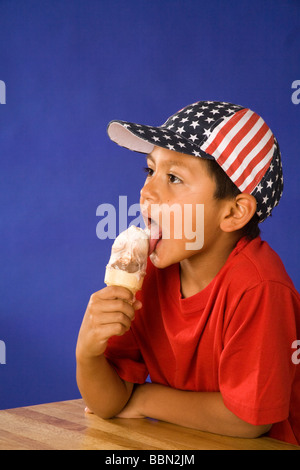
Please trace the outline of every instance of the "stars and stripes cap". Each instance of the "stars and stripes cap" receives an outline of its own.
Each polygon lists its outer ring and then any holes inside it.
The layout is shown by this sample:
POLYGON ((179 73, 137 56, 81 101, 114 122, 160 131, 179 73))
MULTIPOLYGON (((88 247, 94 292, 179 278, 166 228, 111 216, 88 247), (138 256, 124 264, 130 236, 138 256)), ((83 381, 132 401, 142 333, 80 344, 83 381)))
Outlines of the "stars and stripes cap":
POLYGON ((257 213, 260 222, 266 219, 280 200, 283 189, 283 181, 280 148, 277 141, 269 127, 259 115, 247 108, 227 102, 211 101, 199 101, 185 107, 168 118, 166 122, 159 126, 142 125, 120 120, 114 120, 109 123, 107 131, 110 138, 119 145, 140 153, 150 154, 155 145, 161 147, 197 157, 216 161, 241 192, 252 194, 257 202, 257 213))

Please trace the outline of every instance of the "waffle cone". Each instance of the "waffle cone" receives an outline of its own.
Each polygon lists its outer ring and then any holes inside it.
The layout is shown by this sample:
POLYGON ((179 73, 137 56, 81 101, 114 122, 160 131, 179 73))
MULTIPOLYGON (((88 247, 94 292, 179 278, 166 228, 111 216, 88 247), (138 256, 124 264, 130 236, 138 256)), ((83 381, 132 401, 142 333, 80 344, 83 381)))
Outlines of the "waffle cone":
POLYGON ((114 285, 115 286, 122 286, 128 289, 134 294, 141 289, 143 284, 144 276, 138 271, 134 273, 129 273, 125 271, 120 270, 109 267, 106 268, 104 283, 108 286, 114 285))

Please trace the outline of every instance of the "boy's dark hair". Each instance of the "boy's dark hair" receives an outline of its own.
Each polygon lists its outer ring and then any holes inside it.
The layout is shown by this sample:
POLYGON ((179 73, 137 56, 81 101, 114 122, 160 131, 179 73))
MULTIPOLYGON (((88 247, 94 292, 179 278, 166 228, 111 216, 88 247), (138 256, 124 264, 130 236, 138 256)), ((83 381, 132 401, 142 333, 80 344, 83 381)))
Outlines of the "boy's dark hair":
MULTIPOLYGON (((207 164, 208 173, 215 179, 216 185, 216 190, 214 196, 216 199, 220 199, 235 198, 241 192, 235 184, 231 180, 216 161, 212 160, 205 160, 207 164)), ((243 236, 246 236, 250 240, 254 239, 260 235, 259 218, 257 214, 255 213, 249 222, 243 227, 242 232, 243 236)))

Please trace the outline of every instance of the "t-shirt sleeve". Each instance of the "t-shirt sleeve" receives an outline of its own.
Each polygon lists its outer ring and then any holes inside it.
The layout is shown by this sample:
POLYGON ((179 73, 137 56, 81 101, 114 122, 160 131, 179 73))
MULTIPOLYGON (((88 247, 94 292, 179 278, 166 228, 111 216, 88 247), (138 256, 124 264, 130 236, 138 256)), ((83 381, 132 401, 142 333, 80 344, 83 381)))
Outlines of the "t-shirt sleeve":
POLYGON ((148 372, 139 348, 136 342, 132 329, 131 329, 121 336, 114 336, 110 338, 105 352, 105 356, 109 362, 114 368, 122 379, 129 382, 143 384, 148 376, 148 372))
POLYGON ((295 314, 299 314, 299 301, 291 289, 277 282, 263 281, 259 285, 249 290, 244 294, 226 326, 224 336, 224 348, 221 354, 219 372, 219 384, 224 403, 228 409, 245 421, 255 425, 270 424, 285 420, 289 414, 289 406, 292 383, 295 373, 295 366, 291 358, 292 354, 291 346, 296 337, 295 314))

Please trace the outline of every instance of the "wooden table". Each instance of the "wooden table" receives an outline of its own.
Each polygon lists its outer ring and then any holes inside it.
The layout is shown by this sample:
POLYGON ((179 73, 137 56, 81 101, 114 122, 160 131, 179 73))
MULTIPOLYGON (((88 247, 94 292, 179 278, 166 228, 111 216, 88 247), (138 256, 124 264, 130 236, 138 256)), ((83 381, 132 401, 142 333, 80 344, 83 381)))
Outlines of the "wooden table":
POLYGON ((265 437, 254 439, 248 439, 232 438, 198 431, 150 419, 120 419, 103 420, 93 415, 84 413, 84 404, 82 399, 62 402, 52 403, 0 411, 0 450, 97 450, 160 450, 230 450, 300 450, 298 447, 265 437))

